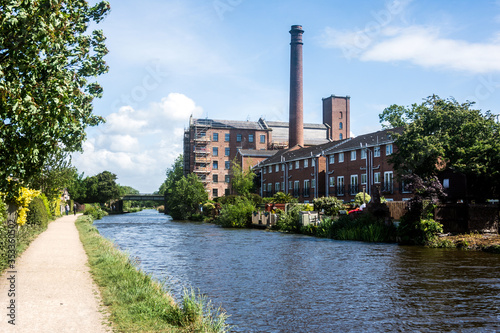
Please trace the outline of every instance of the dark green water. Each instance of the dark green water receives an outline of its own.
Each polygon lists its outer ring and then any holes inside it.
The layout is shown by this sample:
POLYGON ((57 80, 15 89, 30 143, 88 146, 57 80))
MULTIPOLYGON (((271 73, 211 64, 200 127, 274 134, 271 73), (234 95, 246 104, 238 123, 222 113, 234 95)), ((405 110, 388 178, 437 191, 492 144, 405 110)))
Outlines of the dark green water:
POLYGON ((142 268, 160 279, 167 279, 173 295, 180 296, 183 286, 193 287, 205 295, 216 305, 222 306, 231 316, 228 321, 236 332, 500 332, 500 255, 466 251, 404 247, 392 244, 377 244, 319 239, 311 237, 253 230, 223 229, 210 224, 177 222, 155 211, 149 210, 133 214, 108 216, 95 223, 101 234, 115 241, 120 247, 139 259, 142 268))

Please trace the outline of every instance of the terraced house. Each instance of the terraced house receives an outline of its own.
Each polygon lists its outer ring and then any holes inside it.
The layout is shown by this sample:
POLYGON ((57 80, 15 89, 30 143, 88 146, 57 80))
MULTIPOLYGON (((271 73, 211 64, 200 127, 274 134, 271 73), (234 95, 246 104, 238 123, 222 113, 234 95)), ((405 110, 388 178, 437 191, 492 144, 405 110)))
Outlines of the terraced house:
POLYGON ((280 151, 271 157, 261 162, 254 169, 260 178, 260 195, 267 197, 271 196, 280 191, 296 196, 302 202, 309 202, 318 197, 327 196, 334 196, 347 202, 352 201, 357 193, 365 191, 372 196, 377 187, 388 201, 398 201, 411 199, 411 195, 397 179, 392 166, 389 162, 390 157, 396 149, 393 134, 401 131, 401 129, 393 129, 375 132, 344 140, 304 148, 297 146, 287 150, 280 151))

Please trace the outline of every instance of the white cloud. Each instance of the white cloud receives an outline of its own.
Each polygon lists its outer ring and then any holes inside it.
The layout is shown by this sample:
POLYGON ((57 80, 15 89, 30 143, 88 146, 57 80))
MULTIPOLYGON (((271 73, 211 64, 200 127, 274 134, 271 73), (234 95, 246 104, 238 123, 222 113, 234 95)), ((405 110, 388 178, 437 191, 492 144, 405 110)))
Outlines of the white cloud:
POLYGON ((325 29, 321 42, 323 47, 340 48, 347 58, 358 58, 363 61, 377 61, 384 62, 407 61, 426 68, 436 68, 475 73, 487 73, 493 71, 500 71, 500 43, 498 39, 498 34, 492 37, 492 41, 488 43, 474 43, 463 40, 446 38, 441 36, 440 29, 436 27, 427 27, 414 25, 405 28, 391 26, 385 27, 375 36, 371 36, 362 31, 340 31, 329 28, 325 29))
POLYGON ((157 190, 165 178, 165 170, 171 166, 177 156, 182 153, 182 143, 184 130, 192 113, 194 117, 200 117, 203 111, 193 100, 182 94, 172 93, 155 103, 151 103, 147 109, 141 110, 134 110, 131 106, 122 107, 118 112, 110 114, 107 118, 108 122, 100 127, 100 132, 86 141, 83 146, 83 154, 74 155, 73 161, 78 170, 89 176, 108 170, 118 176, 118 183, 130 186, 144 192, 152 192, 157 190))

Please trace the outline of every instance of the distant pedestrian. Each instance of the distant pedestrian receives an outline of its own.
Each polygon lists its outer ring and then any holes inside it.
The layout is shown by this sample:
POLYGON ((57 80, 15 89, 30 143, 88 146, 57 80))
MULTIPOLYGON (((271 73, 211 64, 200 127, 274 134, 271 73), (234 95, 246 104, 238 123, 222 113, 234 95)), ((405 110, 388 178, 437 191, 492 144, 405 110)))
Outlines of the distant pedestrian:
POLYGON ((73 206, 74 215, 76 215, 77 206, 75 202, 73 206))
POLYGON ((65 207, 66 215, 70 214, 69 213, 69 206, 67 203, 65 207))

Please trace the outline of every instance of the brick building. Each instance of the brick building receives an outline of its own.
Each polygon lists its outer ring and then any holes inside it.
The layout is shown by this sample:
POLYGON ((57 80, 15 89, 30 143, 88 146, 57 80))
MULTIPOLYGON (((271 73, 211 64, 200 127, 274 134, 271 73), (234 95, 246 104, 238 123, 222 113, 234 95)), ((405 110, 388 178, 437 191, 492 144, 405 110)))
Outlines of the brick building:
POLYGON ((401 129, 392 129, 367 134, 357 137, 304 148, 298 147, 280 151, 254 168, 260 179, 260 196, 269 197, 280 191, 291 194, 296 197, 302 202, 309 202, 318 197, 325 196, 335 196, 347 202, 354 200, 355 195, 364 189, 369 194, 373 194, 374 187, 378 185, 385 199, 399 201, 411 198, 411 193, 405 191, 394 175, 394 170, 388 161, 395 148, 392 133, 401 131, 401 129))

